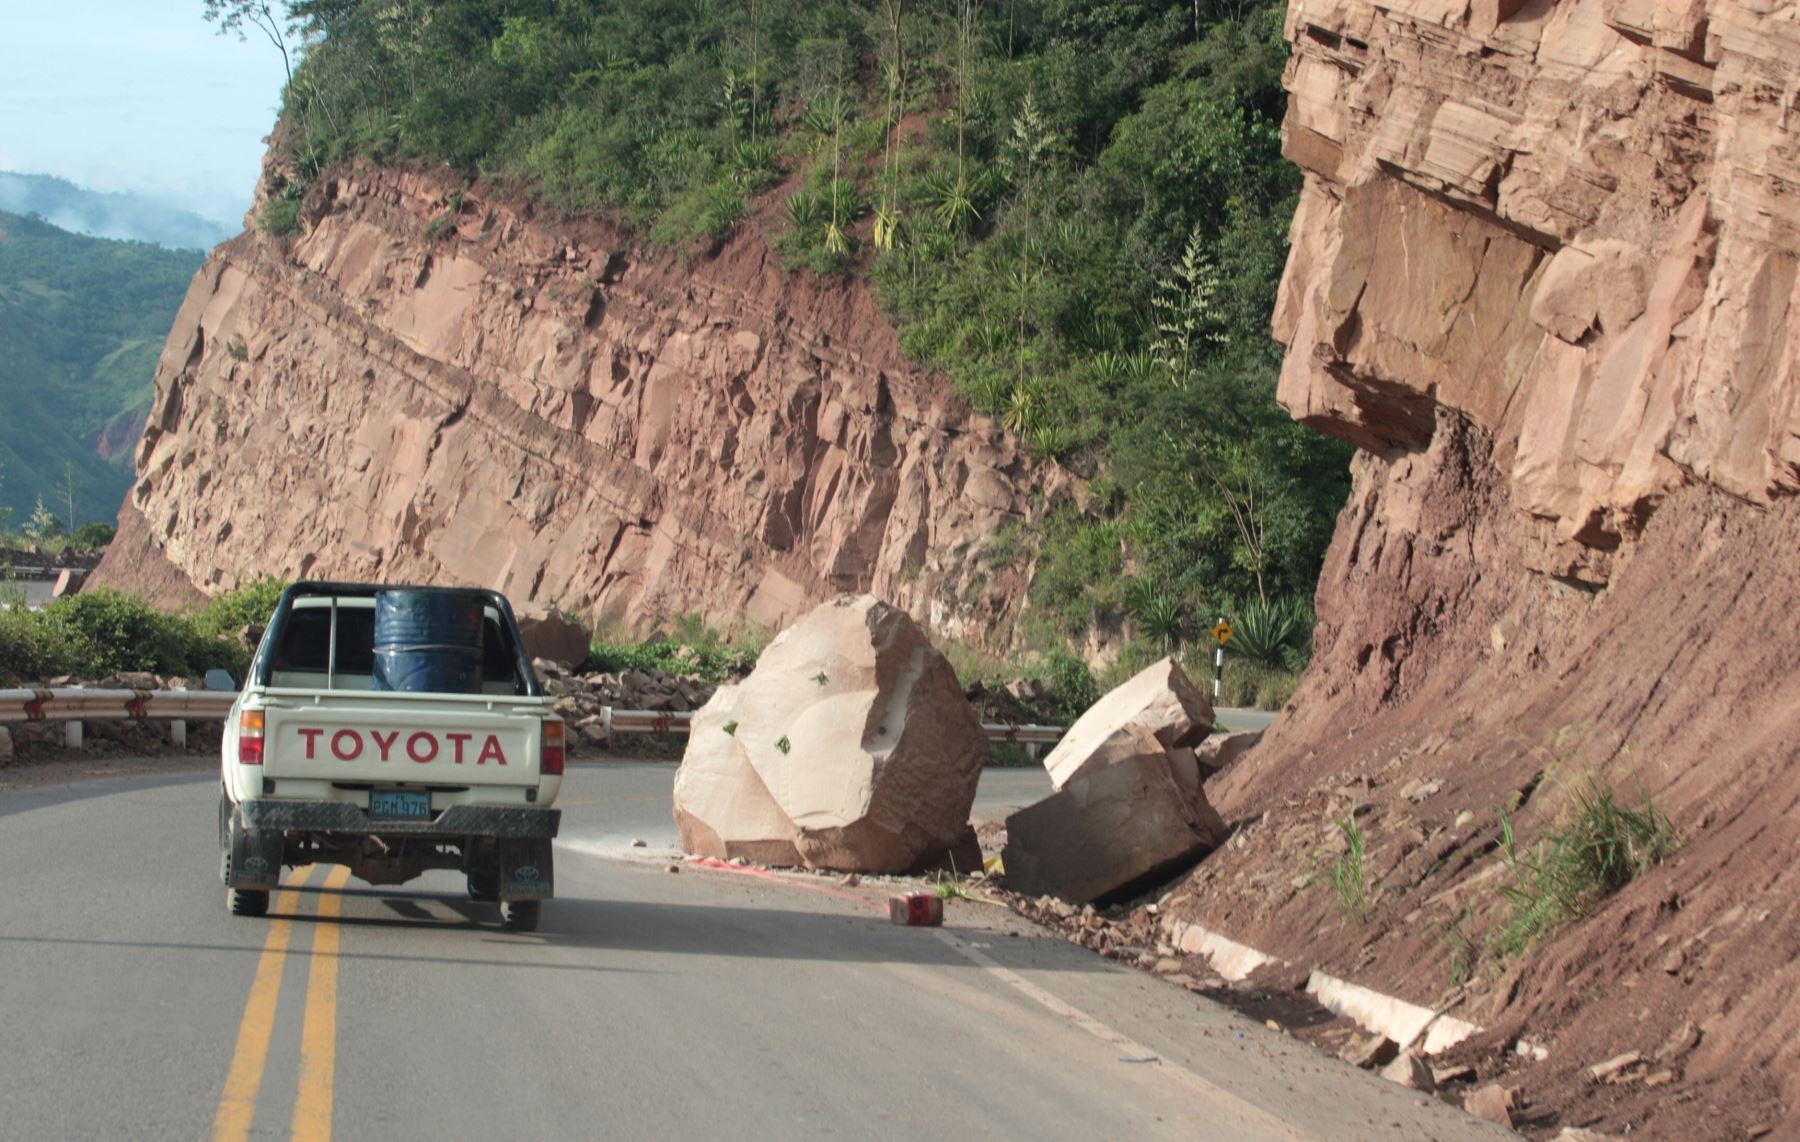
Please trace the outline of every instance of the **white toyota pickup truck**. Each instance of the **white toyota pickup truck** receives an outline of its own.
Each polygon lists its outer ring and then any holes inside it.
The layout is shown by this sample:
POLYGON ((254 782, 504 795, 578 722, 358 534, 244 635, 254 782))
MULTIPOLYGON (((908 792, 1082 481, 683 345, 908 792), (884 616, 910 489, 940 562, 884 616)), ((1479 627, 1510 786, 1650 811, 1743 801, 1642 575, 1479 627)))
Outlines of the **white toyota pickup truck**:
POLYGON ((221 870, 232 914, 263 915, 283 868, 335 862, 375 886, 404 883, 431 869, 461 869, 473 900, 499 902, 503 926, 531 932, 553 887, 552 844, 561 814, 552 808, 563 776, 564 731, 526 658, 512 610, 497 592, 299 581, 281 595, 227 723, 223 740, 220 815, 221 870))

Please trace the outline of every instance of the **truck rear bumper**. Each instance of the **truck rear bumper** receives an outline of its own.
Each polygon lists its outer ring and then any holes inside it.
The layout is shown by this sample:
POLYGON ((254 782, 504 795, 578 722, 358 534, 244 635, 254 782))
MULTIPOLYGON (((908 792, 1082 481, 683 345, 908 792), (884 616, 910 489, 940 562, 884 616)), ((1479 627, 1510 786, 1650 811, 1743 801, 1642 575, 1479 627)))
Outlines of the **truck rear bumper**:
POLYGON ((559 829, 561 810, 499 806, 457 805, 446 808, 431 821, 374 819, 360 806, 337 802, 280 801, 242 801, 238 807, 245 828, 280 832, 291 830, 400 837, 438 837, 555 838, 559 829))

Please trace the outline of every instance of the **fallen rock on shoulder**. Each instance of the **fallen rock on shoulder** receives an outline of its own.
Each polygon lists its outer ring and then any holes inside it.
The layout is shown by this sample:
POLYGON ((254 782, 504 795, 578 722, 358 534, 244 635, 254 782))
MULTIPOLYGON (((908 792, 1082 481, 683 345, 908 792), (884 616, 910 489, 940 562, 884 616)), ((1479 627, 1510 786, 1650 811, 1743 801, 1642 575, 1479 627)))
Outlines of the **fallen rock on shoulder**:
POLYGON ((1002 857, 1008 888, 1029 895, 1048 894, 1075 903, 1087 903, 1133 886, 1175 875, 1225 839, 1227 827, 1200 792, 1197 779, 1189 786, 1178 780, 1169 755, 1157 751, 1079 774, 1057 793, 1007 818, 1007 845, 1002 857))
POLYGON ((1205 740, 1213 724, 1212 707, 1172 658, 1158 662, 1107 694, 1076 721, 1044 762, 1057 792, 1007 818, 1007 844, 1002 856, 1008 886, 1022 893, 1051 895, 1083 904, 1176 875, 1226 839, 1226 826, 1204 796, 1202 770, 1192 746, 1205 740))
POLYGON ((1256 730, 1212 735, 1194 749, 1195 758, 1204 778, 1209 778, 1218 774, 1259 743, 1263 735, 1263 730, 1256 730))
POLYGON ((1191 750, 1206 740, 1215 721, 1211 704, 1171 656, 1151 665, 1108 693, 1079 717, 1043 761, 1055 789, 1061 790, 1078 775, 1154 751, 1191 750))
POLYGON ((552 662, 565 669, 572 669, 580 665, 590 652, 592 633, 586 624, 554 607, 527 607, 516 612, 515 616, 527 657, 552 662))

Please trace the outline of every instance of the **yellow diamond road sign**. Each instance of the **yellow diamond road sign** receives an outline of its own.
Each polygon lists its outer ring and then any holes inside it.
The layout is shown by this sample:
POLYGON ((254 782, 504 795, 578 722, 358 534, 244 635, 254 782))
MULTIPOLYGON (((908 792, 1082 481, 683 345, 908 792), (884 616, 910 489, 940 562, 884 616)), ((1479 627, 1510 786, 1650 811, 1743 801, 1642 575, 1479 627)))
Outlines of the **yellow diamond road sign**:
POLYGON ((1220 619, 1212 629, 1212 635, 1220 646, 1227 644, 1233 635, 1232 627, 1224 620, 1220 619))

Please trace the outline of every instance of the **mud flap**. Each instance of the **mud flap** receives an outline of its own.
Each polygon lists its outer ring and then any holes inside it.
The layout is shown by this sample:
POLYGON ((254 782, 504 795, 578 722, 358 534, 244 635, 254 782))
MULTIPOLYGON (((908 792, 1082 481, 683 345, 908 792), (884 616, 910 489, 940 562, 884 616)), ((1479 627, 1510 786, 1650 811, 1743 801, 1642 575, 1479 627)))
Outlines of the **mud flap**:
POLYGON ((282 834, 277 831, 244 828, 235 814, 230 821, 228 832, 230 858, 226 883, 229 889, 270 890, 278 887, 283 863, 285 842, 282 834))
POLYGON ((502 901, 524 901, 549 899, 553 894, 553 868, 552 841, 547 838, 501 838, 497 844, 499 871, 499 894, 502 901))

